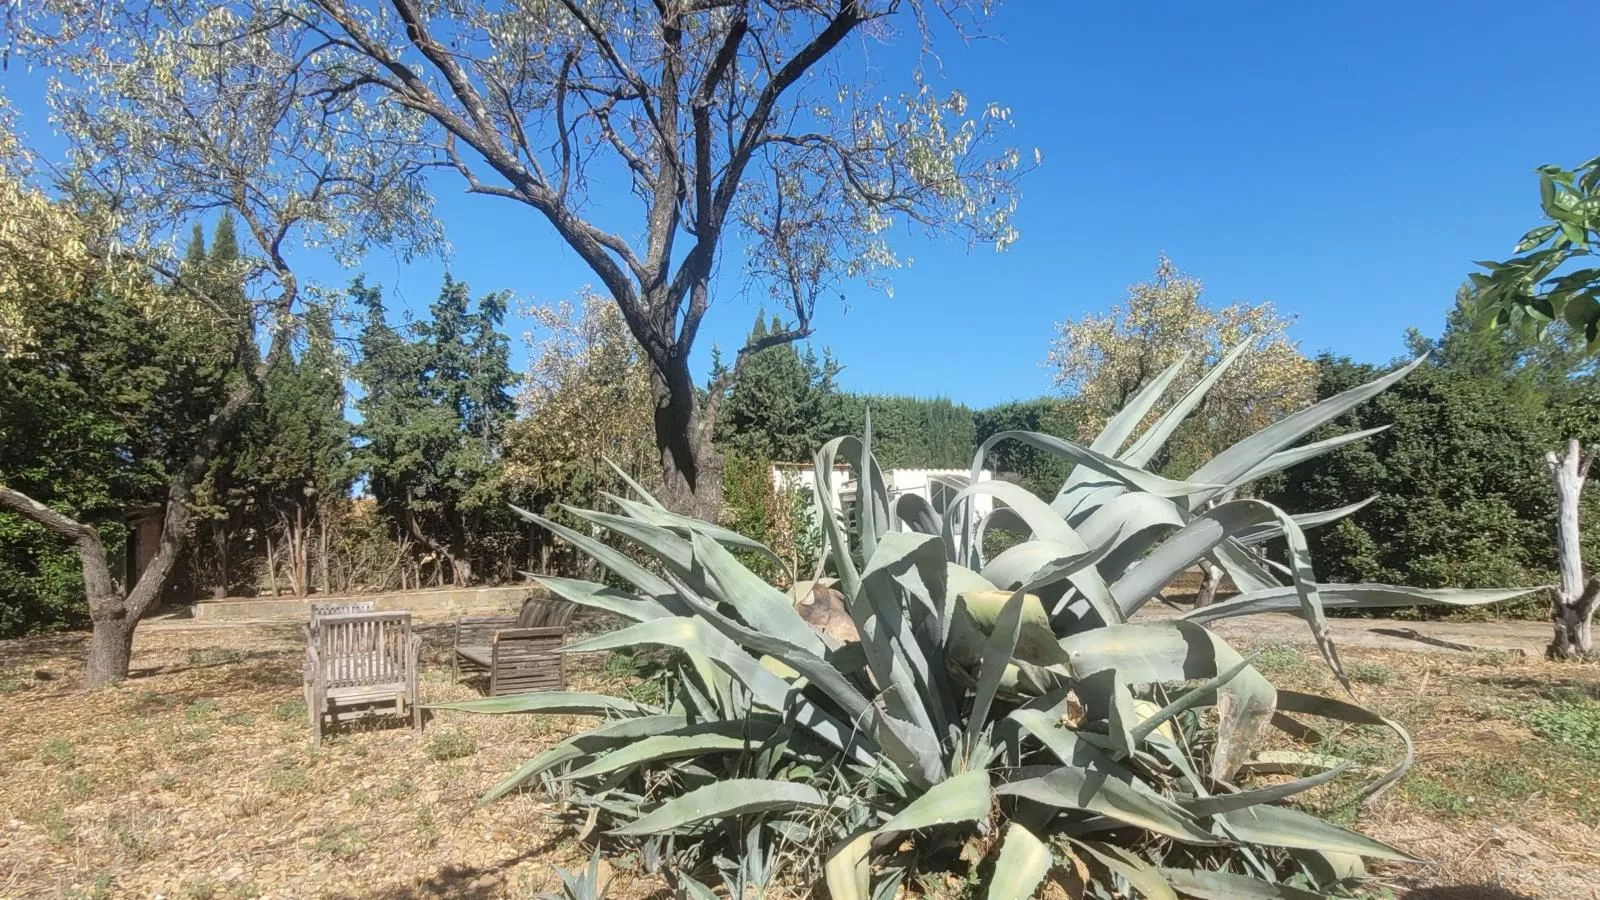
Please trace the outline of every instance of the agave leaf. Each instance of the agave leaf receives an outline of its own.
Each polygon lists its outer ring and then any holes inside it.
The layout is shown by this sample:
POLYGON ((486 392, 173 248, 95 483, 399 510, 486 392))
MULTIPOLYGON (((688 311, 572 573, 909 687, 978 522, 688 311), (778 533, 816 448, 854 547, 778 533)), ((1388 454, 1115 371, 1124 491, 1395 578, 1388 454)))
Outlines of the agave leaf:
POLYGON ((648 762, 699 756, 721 752, 743 750, 751 746, 746 736, 708 732, 693 734, 664 734, 645 738, 603 754, 590 763, 563 776, 567 780, 584 778, 605 774, 648 762))
POLYGON ((1054 862, 1050 847, 1032 832, 1017 821, 1011 821, 1007 826, 1001 849, 987 893, 989 900, 1014 900, 1033 896, 1038 886, 1045 878, 1054 862))
POLYGON ((712 783, 669 800, 639 819, 611 831, 612 834, 628 836, 664 833, 709 820, 783 809, 827 807, 828 801, 822 792, 808 785, 795 782, 760 779, 731 779, 712 783))
POLYGON ((614 548, 591 536, 586 535, 511 504, 511 509, 519 516, 540 526, 562 538, 617 575, 632 584, 647 596, 655 597, 675 613, 681 613, 683 609, 672 609, 667 600, 675 598, 675 593, 668 583, 614 548))
POLYGON ((1242 486, 1332 451, 1342 446, 1357 442, 1388 430, 1392 426, 1388 424, 1337 436, 1275 453, 1240 476, 1233 482, 1232 487, 1242 486))
MULTIPOLYGON (((1377 495, 1373 495, 1365 499, 1345 506, 1328 510, 1294 515, 1293 519, 1304 531, 1325 525, 1354 514, 1377 499, 1377 495)), ((1236 537, 1240 542, 1247 545, 1252 545, 1282 535, 1282 528, 1275 523, 1268 523, 1246 531, 1236 537)))
MULTIPOLYGON (((1325 608, 1355 608, 1359 609, 1427 605, 1472 606, 1504 601, 1530 592, 1538 588, 1484 589, 1429 589, 1370 583, 1339 584, 1318 584, 1318 592, 1325 608)), ((1234 617, 1276 612, 1303 613, 1294 587, 1279 587, 1268 590, 1242 594, 1223 602, 1193 610, 1183 616, 1184 620, 1202 624, 1234 617)))
POLYGON ((1005 602, 985 645, 971 712, 967 724, 965 739, 966 753, 969 759, 978 745, 979 737, 987 726, 988 713, 1007 667, 1011 663, 1020 630, 1024 603, 1029 595, 1017 590, 1005 602))
POLYGON ((1091 812, 1119 823, 1138 827, 1188 843, 1214 845, 1223 843, 1204 830, 1181 808, 1154 793, 1142 792, 1105 774, 1064 765, 1043 775, 1003 784, 994 791, 999 794, 1022 797, 1059 808, 1091 812))
MULTIPOLYGON (((824 476, 831 483, 834 461, 842 456, 850 465, 858 481, 858 507, 863 525, 859 532, 863 541, 859 548, 862 558, 870 557, 870 547, 875 545, 876 537, 889 530, 892 524, 885 475, 875 459, 870 456, 862 440, 853 436, 845 436, 828 441, 819 449, 817 456, 819 463, 814 470, 818 476, 824 476), (873 539, 872 545, 865 542, 869 532, 873 539)), ((831 492, 823 496, 831 497, 831 492)))
POLYGON ((1143 386, 1105 425, 1090 446, 1093 450, 1117 457, 1120 451, 1147 415, 1152 411, 1191 357, 1191 353, 1183 352, 1177 360, 1143 386))
POLYGON ((717 542, 697 533, 691 540, 695 561, 709 573, 721 590, 722 599, 735 609, 753 628, 777 636, 789 643, 819 655, 826 650, 826 644, 798 613, 787 595, 750 571, 717 542))
POLYGON ((1184 497, 1200 492, 1218 489, 1223 485, 1202 482, 1198 479, 1190 481, 1177 481, 1160 476, 1070 441, 1039 433, 1022 431, 1003 431, 995 434, 984 441, 974 457, 974 473, 981 473, 983 460, 994 446, 1005 440, 1015 440, 1036 448, 1074 461, 1132 489, 1145 491, 1164 497, 1184 497))
POLYGON ((723 544, 761 554, 774 562, 791 582, 795 578, 786 561, 774 551, 762 543, 733 531, 696 518, 679 514, 602 491, 603 496, 612 502, 628 516, 657 526, 677 529, 690 534, 699 534, 723 544))
POLYGON ((1158 869, 1149 863, 1136 857, 1114 844, 1069 839, 1072 845, 1083 850, 1108 869, 1122 876, 1132 887, 1149 900, 1177 900, 1177 896, 1158 869))
MULTIPOLYGON (((908 492, 900 495, 895 502, 896 513, 903 525, 918 533, 939 536, 943 531, 942 517, 937 513, 927 499, 918 494, 908 492)), ((953 552, 953 548, 949 548, 949 552, 953 552)))
POLYGON ((1181 529, 1163 542, 1111 586, 1112 593, 1125 615, 1131 616, 1153 595, 1230 536, 1252 526, 1275 519, 1275 508, 1261 501, 1249 500, 1235 500, 1216 506, 1191 520, 1181 529))
POLYGON ((1359 834, 1347 830, 1305 813, 1286 807, 1260 805, 1222 813, 1218 817, 1228 832, 1241 841, 1269 846, 1354 854, 1366 857, 1409 862, 1421 862, 1417 858, 1359 834))
POLYGON ((991 787, 989 775, 985 769, 960 773, 935 784, 877 830, 878 835, 883 836, 950 823, 984 820, 988 817, 991 805, 991 787))
MULTIPOLYGON (((966 591, 957 597, 949 641, 948 657, 951 662, 974 673, 980 670, 986 658, 987 647, 998 626, 1001 615, 1014 592, 999 590, 966 591)), ((1044 608, 1036 596, 1025 594, 1020 615, 1019 633, 1011 654, 1013 658, 1043 666, 1065 663, 1068 658, 1059 645, 1044 608)))
POLYGON ((856 595, 860 588, 860 578, 848 546, 841 531, 838 512, 832 508, 832 457, 825 454, 828 444, 814 456, 813 474, 815 507, 822 530, 823 544, 819 552, 818 578, 821 572, 823 562, 831 551, 839 581, 839 588, 847 597, 856 595))
POLYGON ((1086 716, 1091 720, 1105 720, 1110 747, 1121 758, 1131 757, 1137 747, 1130 730, 1137 722, 1137 715, 1133 708, 1133 698, 1120 670, 1116 668, 1107 668, 1079 678, 1077 692, 1084 705, 1086 716))
POLYGON ((1074 548, 1075 552, 1083 552, 1088 548, 1073 529, 1042 500, 1018 484, 1000 480, 974 481, 951 498, 950 506, 954 508, 973 497, 985 494, 994 496, 1006 505, 1012 515, 1023 521, 1035 539, 1057 543, 1074 548))
POLYGON ((592 652, 649 644, 669 646, 702 654, 716 662, 748 689, 757 703, 776 712, 792 712, 799 723, 835 747, 851 748, 858 758, 868 749, 859 746, 856 729, 817 707, 800 696, 797 689, 760 665, 753 657, 703 619, 681 616, 638 623, 615 631, 604 633, 565 647, 565 652, 592 652))
MULTIPOLYGON (((1425 353, 1409 364, 1366 384, 1341 393, 1288 416, 1235 444, 1217 455, 1190 476, 1190 481, 1221 486, 1234 484, 1241 476, 1276 452, 1289 446, 1312 431, 1380 393, 1407 375, 1426 359, 1425 353)), ((1199 489, 1194 495, 1199 499, 1209 499, 1224 488, 1212 487, 1199 489)))
POLYGON ((1163 724, 1185 711, 1207 703, 1225 686, 1251 666, 1256 655, 1252 655, 1193 689, 1185 692, 1145 719, 1132 729, 1132 735, 1135 741, 1142 741, 1163 724))
POLYGON ((688 725, 687 719, 680 715, 653 715, 644 717, 620 719, 604 723, 589 731, 579 734, 543 751, 493 787, 479 799, 478 806, 484 806, 506 795, 530 779, 566 763, 583 757, 617 742, 635 739, 682 729, 688 725))
POLYGON ((524 713, 578 714, 597 715, 618 714, 632 716, 659 714, 661 710, 628 699, 595 693, 567 691, 545 691, 531 693, 430 704, 425 704, 424 708, 436 710, 446 709, 491 714, 524 713))
POLYGON ((554 594, 576 604, 599 609, 636 621, 646 621, 673 615, 665 607, 651 599, 634 595, 597 583, 553 576, 530 575, 533 580, 554 594))
POLYGON ((1362 789, 1358 796, 1370 799, 1389 789, 1410 767, 1414 760, 1414 746, 1409 732, 1397 722, 1359 706, 1339 700, 1293 691, 1284 691, 1279 694, 1281 711, 1320 716, 1348 723, 1386 727, 1399 736, 1404 746, 1404 756, 1399 764, 1362 789))
MULTIPOLYGON (((1069 656, 1071 673, 1080 678, 1107 669, 1117 669, 1129 683, 1168 682, 1208 679, 1237 666, 1244 658, 1212 633, 1189 622, 1182 620, 1118 625, 1067 636, 1059 644, 1069 656)), ((1213 777, 1226 781, 1248 756, 1258 737, 1269 724, 1277 703, 1275 689, 1253 668, 1247 667, 1219 689, 1218 745, 1213 760, 1213 777)))
MULTIPOLYGON (((1282 586, 1281 581, 1274 576, 1265 561, 1249 550, 1241 541, 1231 537, 1221 542, 1211 553, 1211 557, 1227 574, 1239 591, 1244 593, 1275 589, 1282 586)), ((1267 525, 1273 528, 1277 536, 1284 536, 1284 529, 1281 519, 1276 518, 1267 525)))
POLYGON ((1205 900, 1327 900, 1327 895, 1280 883, 1274 883, 1244 875, 1211 871, 1163 868, 1159 871, 1167 881, 1188 896, 1205 900))
POLYGON ((1197 817, 1213 816, 1260 805, 1274 803, 1330 782, 1347 770, 1349 763, 1334 768, 1308 777, 1253 790, 1222 794, 1179 801, 1180 805, 1197 817))
POLYGON ((1143 467, 1162 449, 1175 431, 1201 402, 1224 373, 1250 346, 1250 341, 1243 341, 1237 345, 1202 377, 1180 400, 1166 411, 1120 458, 1128 464, 1143 467))
POLYGON ((608 457, 603 457, 608 465, 638 497, 642 501, 657 509, 663 509, 667 508, 654 497, 639 483, 618 465, 608 457))
POLYGON ((1080 739, 1075 731, 1058 725, 1059 715, 1039 709, 1021 708, 1012 712, 1008 717, 1035 738, 1061 762, 1072 767, 1097 771, 1139 787, 1132 774, 1098 748, 1080 739))
POLYGON ((868 900, 870 889, 870 855, 873 832, 866 831, 836 844, 830 849, 824 869, 825 881, 829 896, 834 900, 868 900))

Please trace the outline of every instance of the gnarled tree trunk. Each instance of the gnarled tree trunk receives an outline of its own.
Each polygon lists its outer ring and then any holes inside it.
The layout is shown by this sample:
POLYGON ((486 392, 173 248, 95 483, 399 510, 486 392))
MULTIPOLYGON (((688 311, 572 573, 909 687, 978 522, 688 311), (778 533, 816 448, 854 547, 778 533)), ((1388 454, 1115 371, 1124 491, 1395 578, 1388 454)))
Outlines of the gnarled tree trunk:
POLYGON ((715 522, 721 502, 721 461, 708 435, 711 424, 700 408, 694 383, 686 362, 675 360, 665 373, 653 365, 651 372, 651 393, 655 403, 654 422, 662 474, 662 502, 676 512, 715 522))
POLYGON ((1569 439, 1561 452, 1547 451, 1545 461, 1557 495, 1557 545, 1560 581, 1553 597, 1552 614, 1554 633, 1546 655, 1552 659, 1588 658, 1593 652, 1592 623, 1597 599, 1600 595, 1600 575, 1585 581, 1580 540, 1579 503, 1587 475, 1600 446, 1583 451, 1576 439, 1569 439))

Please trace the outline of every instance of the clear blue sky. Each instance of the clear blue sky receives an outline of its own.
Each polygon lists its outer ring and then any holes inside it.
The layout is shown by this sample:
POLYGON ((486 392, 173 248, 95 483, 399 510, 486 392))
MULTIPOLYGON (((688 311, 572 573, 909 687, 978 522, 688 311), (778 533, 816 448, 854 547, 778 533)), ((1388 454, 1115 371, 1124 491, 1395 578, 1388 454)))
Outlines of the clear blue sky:
MULTIPOLYGON (((1600 152, 1600 124, 1579 83, 1568 83, 1550 57, 1572 52, 1574 31, 1553 30, 1548 17, 1512 14, 1503 3, 1102 4, 1012 1, 991 23, 998 40, 942 47, 945 79, 977 102, 993 100, 1013 107, 1018 145, 1041 149, 1045 163, 1023 183, 1019 243, 1004 255, 905 236, 897 247, 916 262, 897 276, 895 298, 852 289, 848 311, 825 301, 816 319, 818 345, 829 346, 847 367, 841 381, 850 389, 947 396, 976 406, 1048 392, 1048 374, 1040 367, 1057 321, 1116 303, 1127 284, 1146 277, 1163 250, 1184 270, 1205 280, 1211 301, 1271 300, 1300 319, 1294 333, 1308 354, 1326 349, 1375 362, 1396 356, 1409 325, 1434 334, 1473 259, 1501 256, 1539 214, 1532 167, 1548 161, 1572 165, 1600 152)), ((441 211, 456 251, 447 268, 478 292, 504 288, 543 302, 569 297, 594 278, 530 210, 501 199, 461 196, 455 181, 441 178, 441 211)), ((732 350, 750 327, 758 301, 738 296, 737 250, 723 264, 727 277, 696 351, 703 371, 713 341, 732 350)), ((365 268, 397 305, 419 310, 433 298, 445 263, 373 257, 365 268)), ((13 72, 7 90, 25 111, 36 113, 35 81, 13 72)), ((314 275, 334 284, 346 278, 322 261, 313 263, 314 275)), ((528 323, 513 318, 507 329, 518 337, 528 323)))

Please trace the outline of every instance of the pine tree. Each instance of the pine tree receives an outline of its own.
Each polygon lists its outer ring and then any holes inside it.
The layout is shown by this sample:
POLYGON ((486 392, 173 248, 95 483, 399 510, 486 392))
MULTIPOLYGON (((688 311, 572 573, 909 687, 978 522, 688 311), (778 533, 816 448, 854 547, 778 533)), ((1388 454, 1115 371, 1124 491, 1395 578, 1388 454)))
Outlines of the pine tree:
MULTIPOLYGON (((751 355, 719 411, 716 441, 720 449, 738 454, 748 460, 794 462, 808 461, 822 443, 836 435, 843 424, 842 401, 834 381, 840 367, 825 351, 821 359, 808 345, 803 356, 795 344, 781 344, 751 355)), ((757 317, 746 343, 785 329, 780 318, 774 316, 769 324, 763 310, 757 317)), ((723 371, 720 353, 713 349, 713 381, 723 371)))

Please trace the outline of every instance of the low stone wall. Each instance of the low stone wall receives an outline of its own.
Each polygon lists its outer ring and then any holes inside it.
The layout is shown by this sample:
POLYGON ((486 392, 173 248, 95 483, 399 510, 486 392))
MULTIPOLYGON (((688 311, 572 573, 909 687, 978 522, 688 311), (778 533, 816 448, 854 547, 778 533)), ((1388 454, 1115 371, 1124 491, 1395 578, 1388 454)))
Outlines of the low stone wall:
POLYGON ((533 583, 511 585, 417 590, 352 596, 296 598, 236 598, 200 601, 193 605, 193 617, 197 620, 214 621, 309 620, 310 603, 373 601, 379 611, 409 611, 420 617, 448 617, 457 615, 515 612, 527 598, 547 595, 545 590, 533 583))

